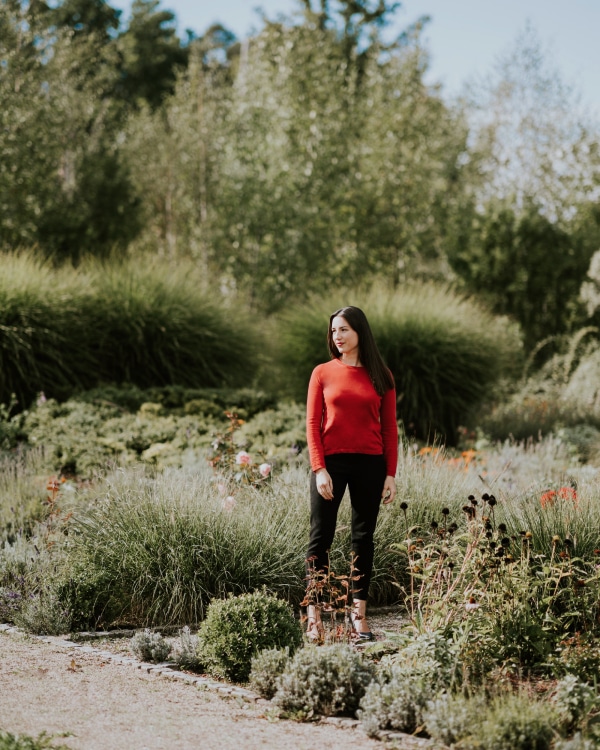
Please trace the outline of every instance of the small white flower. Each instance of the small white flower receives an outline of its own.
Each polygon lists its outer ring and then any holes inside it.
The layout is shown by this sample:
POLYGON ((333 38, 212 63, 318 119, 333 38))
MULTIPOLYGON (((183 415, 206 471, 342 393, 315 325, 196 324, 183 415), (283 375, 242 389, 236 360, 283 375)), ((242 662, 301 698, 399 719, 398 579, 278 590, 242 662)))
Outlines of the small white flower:
POLYGON ((244 451, 240 451, 236 456, 235 460, 236 464, 243 465, 248 465, 252 463, 251 455, 244 451))

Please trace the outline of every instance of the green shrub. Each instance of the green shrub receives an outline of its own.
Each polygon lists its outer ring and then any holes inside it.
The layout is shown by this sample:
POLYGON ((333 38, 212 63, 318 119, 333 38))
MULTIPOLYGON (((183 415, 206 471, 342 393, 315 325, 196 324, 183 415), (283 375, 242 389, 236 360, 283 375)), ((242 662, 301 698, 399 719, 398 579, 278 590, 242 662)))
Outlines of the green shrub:
POLYGON ((171 652, 171 646, 160 633, 145 629, 144 631, 135 633, 131 641, 131 649, 134 655, 141 660, 147 662, 164 662, 168 657, 171 652))
POLYGON ((428 701, 434 697, 436 693, 430 670, 426 669, 422 672, 409 668, 395 666, 377 682, 372 682, 368 687, 360 704, 359 717, 366 733, 373 737, 381 730, 394 730, 413 734, 423 723, 423 713, 428 701))
POLYGON ((570 674, 558 681, 555 687, 553 698, 554 705, 565 717, 570 727, 578 724, 588 716, 593 710, 597 710, 599 703, 599 697, 596 688, 574 675, 570 674))
POLYGON ((443 693, 428 702, 423 712, 423 718, 427 733, 435 740, 451 747, 457 746, 462 747, 462 740, 468 736, 471 728, 485 712, 486 708, 484 695, 476 695, 472 697, 460 694, 443 693))
POLYGON ((217 676, 240 682, 247 681, 250 675, 253 658, 263 649, 289 647, 292 652, 300 645, 302 638, 300 627, 289 605, 263 590, 228 598, 224 600, 213 600, 208 609, 207 616, 199 631, 198 656, 209 672, 217 676))
POLYGON ((180 632, 180 638, 179 643, 175 647, 175 651, 173 658, 180 667, 194 671, 201 671, 203 666, 198 656, 198 636, 192 634, 189 626, 184 626, 180 632))
POLYGON ((85 331, 84 346, 95 352, 97 369, 92 382, 133 383, 143 388, 168 384, 192 387, 212 387, 250 383, 256 367, 256 348, 254 335, 246 316, 233 315, 220 304, 192 264, 182 263, 180 259, 176 265, 158 262, 142 265, 134 261, 99 265, 92 263, 83 271, 91 279, 90 292, 81 298, 80 313, 85 331))
POLYGON ((570 675, 574 675, 581 680, 587 683, 592 683, 597 679, 600 669, 600 641, 592 636, 584 637, 581 633, 577 633, 572 636, 564 639, 558 644, 553 658, 549 660, 552 671, 556 677, 564 677, 570 675))
POLYGON ((561 721, 560 714, 547 701, 532 699, 523 694, 501 694, 492 699, 485 710, 475 715, 468 734, 461 742, 461 748, 468 750, 550 750, 554 738, 561 721))
POLYGON ((278 680, 276 693, 273 699, 274 703, 284 712, 290 714, 299 719, 310 719, 319 715, 327 716, 338 715, 354 715, 367 688, 375 677, 375 667, 364 659, 357 651, 343 644, 335 644, 326 646, 308 646, 298 651, 278 680))
POLYGON ((131 261, 101 264, 90 261, 78 268, 54 268, 28 254, 3 254, 0 282, 0 403, 8 403, 14 393, 21 408, 26 408, 41 390, 49 397, 65 398, 75 390, 97 386, 102 383, 130 383, 143 388, 173 384, 195 388, 248 385, 258 368, 258 342, 248 316, 233 314, 217 299, 192 265, 157 262, 141 266, 131 261))
POLYGON ((273 698, 277 689, 278 678, 285 670, 290 660, 290 651, 288 646, 282 649, 265 649, 252 658, 250 680, 250 687, 265 699, 269 700, 273 698))
POLYGON ((304 400, 311 371, 316 365, 329 359, 326 343, 326 329, 329 317, 336 307, 351 303, 365 310, 381 353, 394 375, 399 396, 398 416, 403 421, 407 434, 428 438, 438 433, 451 441, 456 439, 458 427, 466 422, 476 406, 489 396, 490 390, 502 375, 512 371, 520 355, 520 344, 516 329, 503 319, 494 318, 475 303, 447 289, 428 285, 412 285, 395 292, 375 288, 370 295, 340 293, 334 301, 312 300, 311 304, 293 309, 281 318, 279 338, 281 348, 282 378, 293 397, 304 400))
POLYGON ((67 633, 71 630, 72 616, 69 610, 57 595, 55 591, 50 589, 44 589, 23 599, 20 607, 14 616, 14 623, 28 632, 40 635, 61 635, 67 633))
POLYGON ((86 371, 92 375, 95 364, 92 354, 81 342, 80 304, 82 285, 74 271, 66 268, 59 272, 53 269, 48 262, 39 260, 33 254, 1 254, 2 271, 0 277, 0 403, 8 403, 14 393, 21 409, 26 408, 37 393, 43 390, 54 395, 64 397, 76 387, 83 385, 86 371))
POLYGON ((282 492, 270 487, 260 492, 251 488, 240 488, 235 509, 227 509, 209 467, 204 462, 185 471, 167 470, 155 476, 147 472, 130 470, 111 475, 106 484, 99 484, 88 506, 77 512, 69 525, 68 578, 64 585, 70 593, 73 612, 92 612, 106 624, 116 621, 142 626, 196 624, 203 620, 209 600, 257 589, 263 585, 293 601, 299 602, 303 591, 304 551, 301 540, 308 527, 308 508, 294 491, 282 492))

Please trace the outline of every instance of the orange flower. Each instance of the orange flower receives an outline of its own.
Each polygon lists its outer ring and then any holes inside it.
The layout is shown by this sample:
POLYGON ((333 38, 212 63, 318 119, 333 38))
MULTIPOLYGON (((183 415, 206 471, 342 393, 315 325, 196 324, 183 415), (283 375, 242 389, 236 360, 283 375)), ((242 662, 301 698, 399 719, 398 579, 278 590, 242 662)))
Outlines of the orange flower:
POLYGON ((541 495, 540 501, 542 509, 543 508, 554 505, 555 499, 557 494, 555 490, 549 490, 541 495))
POLYGON ((575 489, 569 486, 563 486, 558 491, 554 490, 548 490, 541 495, 540 500, 541 507, 544 508, 554 505, 557 499, 567 501, 571 500, 575 508, 578 504, 577 499, 577 494, 575 489))

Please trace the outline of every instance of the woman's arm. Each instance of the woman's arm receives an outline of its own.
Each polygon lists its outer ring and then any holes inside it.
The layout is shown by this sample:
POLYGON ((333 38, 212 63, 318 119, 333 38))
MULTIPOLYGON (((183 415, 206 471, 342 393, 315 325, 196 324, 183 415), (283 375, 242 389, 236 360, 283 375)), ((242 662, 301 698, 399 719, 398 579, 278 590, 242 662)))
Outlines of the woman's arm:
POLYGON ((323 388, 317 367, 316 367, 311 376, 308 389, 307 400, 306 428, 307 442, 311 466, 312 470, 316 472, 325 467, 324 450, 321 433, 324 405, 324 399, 323 388))

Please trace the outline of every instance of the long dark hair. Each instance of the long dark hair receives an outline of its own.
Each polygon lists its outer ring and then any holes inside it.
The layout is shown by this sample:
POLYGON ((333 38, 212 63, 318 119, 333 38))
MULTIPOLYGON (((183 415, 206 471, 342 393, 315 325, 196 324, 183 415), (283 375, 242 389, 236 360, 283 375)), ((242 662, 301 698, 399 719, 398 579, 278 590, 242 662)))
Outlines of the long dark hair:
POLYGON ((390 389, 394 387, 394 382, 390 371, 385 364, 378 349, 366 316, 361 309, 353 306, 346 306, 336 311, 330 316, 327 337, 328 347, 332 358, 340 358, 341 354, 334 343, 332 332, 332 322, 335 317, 339 316, 343 317, 358 336, 359 360, 368 373, 378 394, 382 396, 390 389))

